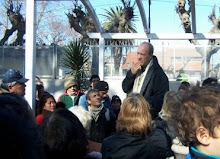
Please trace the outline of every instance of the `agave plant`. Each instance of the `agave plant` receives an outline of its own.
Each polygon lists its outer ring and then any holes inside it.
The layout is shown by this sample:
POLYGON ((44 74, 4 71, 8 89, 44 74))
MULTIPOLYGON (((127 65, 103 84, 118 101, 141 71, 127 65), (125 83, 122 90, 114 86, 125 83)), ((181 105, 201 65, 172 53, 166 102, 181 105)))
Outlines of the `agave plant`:
POLYGON ((82 76, 84 73, 84 69, 83 69, 85 65, 88 61, 90 57, 90 52, 88 47, 79 40, 76 40, 71 42, 66 46, 64 47, 62 51, 63 53, 61 59, 61 66, 70 70, 70 74, 74 75, 74 76, 78 83, 78 86, 80 86, 83 81, 82 76))

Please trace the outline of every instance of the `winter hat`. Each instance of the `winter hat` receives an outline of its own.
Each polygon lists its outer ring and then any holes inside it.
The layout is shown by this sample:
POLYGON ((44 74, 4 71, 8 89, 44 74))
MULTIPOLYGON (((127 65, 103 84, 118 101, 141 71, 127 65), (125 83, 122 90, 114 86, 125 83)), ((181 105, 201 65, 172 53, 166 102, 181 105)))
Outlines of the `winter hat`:
POLYGON ((95 85, 94 89, 96 89, 100 91, 108 91, 109 89, 108 83, 104 81, 100 81, 95 85))
POLYGON ((113 96, 112 97, 111 103, 113 103, 115 101, 119 101, 121 104, 121 100, 119 96, 115 95, 113 96))
POLYGON ((64 82, 64 86, 65 90, 66 90, 72 86, 74 85, 78 85, 76 81, 73 76, 69 75, 66 75, 64 82))

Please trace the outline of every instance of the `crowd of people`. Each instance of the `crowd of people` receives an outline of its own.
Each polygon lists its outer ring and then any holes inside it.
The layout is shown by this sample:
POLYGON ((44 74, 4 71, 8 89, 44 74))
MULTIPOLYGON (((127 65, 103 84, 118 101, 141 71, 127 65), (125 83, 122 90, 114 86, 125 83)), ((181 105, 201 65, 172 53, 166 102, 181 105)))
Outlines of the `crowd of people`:
POLYGON ((43 82, 36 76, 36 106, 33 111, 24 97, 27 79, 23 77, 19 70, 14 69, 10 69, 4 72, 0 88, 0 147, 1 157, 10 159, 14 158, 59 159, 57 158, 71 159, 75 158, 80 159, 136 159, 140 158, 155 159, 181 159, 185 158, 190 159, 211 159, 220 158, 220 154, 217 149, 220 148, 220 86, 217 79, 209 78, 203 81, 202 85, 191 86, 189 82, 185 81, 181 82, 178 89, 173 91, 169 91, 169 83, 166 75, 158 63, 157 57, 153 55, 154 49, 153 44, 144 41, 138 48, 137 54, 138 62, 133 64, 122 83, 122 89, 127 95, 123 102, 117 94, 111 97, 108 95, 109 87, 107 81, 100 81, 99 75, 92 75, 90 79, 90 84, 87 92, 82 92, 73 76, 67 74, 64 80, 64 86, 65 92, 56 100, 53 95, 45 90, 43 82))

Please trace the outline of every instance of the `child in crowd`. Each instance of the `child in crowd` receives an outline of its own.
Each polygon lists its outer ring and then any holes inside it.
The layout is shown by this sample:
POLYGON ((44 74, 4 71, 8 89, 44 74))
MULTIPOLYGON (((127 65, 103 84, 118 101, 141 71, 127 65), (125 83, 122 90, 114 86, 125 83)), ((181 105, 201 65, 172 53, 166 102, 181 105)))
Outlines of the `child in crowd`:
POLYGON ((189 153, 186 158, 189 159, 215 159, 220 158, 220 150, 219 152, 220 144, 220 115, 219 117, 220 111, 220 92, 217 88, 211 87, 201 88, 195 87, 184 96, 181 102, 180 107, 175 116, 173 116, 174 125, 176 129, 177 134, 180 140, 184 145, 189 146, 189 153))

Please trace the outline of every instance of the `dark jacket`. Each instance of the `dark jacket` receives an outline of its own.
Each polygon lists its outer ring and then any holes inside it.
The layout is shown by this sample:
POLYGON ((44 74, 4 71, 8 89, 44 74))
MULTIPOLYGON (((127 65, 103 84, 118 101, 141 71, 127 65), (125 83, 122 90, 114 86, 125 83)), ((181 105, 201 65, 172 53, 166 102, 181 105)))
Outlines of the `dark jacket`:
POLYGON ((109 97, 104 97, 103 102, 104 107, 107 108, 111 111, 115 118, 116 118, 112 105, 109 97))
POLYGON ((167 152, 170 151, 170 147, 167 144, 166 138, 164 133, 161 129, 157 129, 153 131, 150 134, 145 137, 142 137, 138 134, 132 135, 127 132, 123 131, 118 132, 103 141, 102 148, 101 152, 103 156, 102 155, 103 159, 164 159, 170 155, 167 155, 167 152))
POLYGON ((159 128, 165 131, 165 132, 170 139, 170 144, 172 144, 172 140, 177 137, 176 136, 176 135, 174 127, 169 123, 169 120, 167 121, 163 119, 159 118, 161 117, 156 117, 158 118, 155 118, 153 125, 157 128, 159 128))
POLYGON ((190 147, 189 152, 189 153, 186 158, 187 159, 216 159, 220 158, 219 156, 207 155, 206 154, 199 151, 193 147, 190 147))
POLYGON ((89 139, 96 142, 102 143, 104 139, 104 138, 108 137, 114 133, 115 131, 115 124, 116 126, 115 120, 116 120, 114 116, 111 111, 107 111, 109 112, 109 119, 106 118, 106 114, 104 113, 108 110, 104 107, 103 108, 101 111, 98 119, 96 123, 94 119, 92 119, 90 131, 89 139))
MULTIPOLYGON (((164 95, 168 90, 169 92, 169 83, 168 79, 166 75, 160 66, 156 57, 157 56, 153 56, 153 64, 149 69, 145 78, 140 92, 151 105, 151 113, 153 120, 156 116, 157 118, 158 113, 161 109, 163 103, 164 95)), ((122 84, 122 88, 125 93, 129 93, 132 91, 134 83, 136 76, 131 73, 131 71, 130 69, 127 73, 126 77, 123 81, 122 84)))

